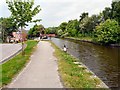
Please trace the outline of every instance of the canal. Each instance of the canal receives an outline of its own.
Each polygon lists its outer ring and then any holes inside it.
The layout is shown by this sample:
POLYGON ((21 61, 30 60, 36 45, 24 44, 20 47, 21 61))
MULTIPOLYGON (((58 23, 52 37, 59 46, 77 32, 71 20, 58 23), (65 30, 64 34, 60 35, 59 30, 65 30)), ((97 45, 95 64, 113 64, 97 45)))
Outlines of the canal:
POLYGON ((93 72, 105 83, 110 87, 118 87, 119 82, 120 83, 118 79, 119 79, 118 68, 120 67, 118 67, 119 65, 118 60, 120 60, 120 48, 118 47, 103 46, 97 45, 90 43, 84 42, 73 40, 61 39, 57 38, 53 38, 51 39, 59 48, 63 48, 64 43, 66 45, 68 49, 68 53, 73 55, 75 57, 79 59, 79 61, 86 65, 89 69, 93 72))

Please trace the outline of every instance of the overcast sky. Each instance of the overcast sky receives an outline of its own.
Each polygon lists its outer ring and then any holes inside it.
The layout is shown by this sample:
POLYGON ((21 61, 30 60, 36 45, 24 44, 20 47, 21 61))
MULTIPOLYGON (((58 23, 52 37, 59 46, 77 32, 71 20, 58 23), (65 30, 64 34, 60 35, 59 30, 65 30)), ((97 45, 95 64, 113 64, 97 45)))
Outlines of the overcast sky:
MULTIPOLYGON (((43 20, 39 23, 42 24, 46 27, 57 26, 61 23, 65 21, 67 22, 68 20, 75 19, 79 19, 79 15, 80 16, 82 12, 89 12, 89 14, 90 16, 94 14, 98 14, 103 10, 104 10, 105 7, 110 7, 112 2, 112 0, 35 0, 35 6, 38 5, 40 5, 42 10, 41 10, 39 14, 35 15, 37 16, 33 18, 36 19, 41 19, 43 20)), ((7 0, 0 0, 0 17, 9 17, 10 15, 10 13, 7 6, 5 2, 7 0)), ((25 28, 28 29, 34 25, 35 24, 29 24, 29 27, 25 28)))

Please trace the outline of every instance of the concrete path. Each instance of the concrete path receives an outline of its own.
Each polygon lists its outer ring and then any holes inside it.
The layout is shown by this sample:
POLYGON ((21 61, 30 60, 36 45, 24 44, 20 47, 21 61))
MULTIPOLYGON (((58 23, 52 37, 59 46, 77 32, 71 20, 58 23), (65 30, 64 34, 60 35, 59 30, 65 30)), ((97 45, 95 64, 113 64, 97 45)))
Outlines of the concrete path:
POLYGON ((40 41, 38 44, 36 51, 35 51, 31 57, 31 60, 30 61, 25 68, 13 81, 9 86, 8 84, 8 88, 61 88, 63 87, 60 81, 60 79, 57 69, 58 71, 57 60, 53 55, 54 50, 51 46, 49 42, 44 41, 40 41))

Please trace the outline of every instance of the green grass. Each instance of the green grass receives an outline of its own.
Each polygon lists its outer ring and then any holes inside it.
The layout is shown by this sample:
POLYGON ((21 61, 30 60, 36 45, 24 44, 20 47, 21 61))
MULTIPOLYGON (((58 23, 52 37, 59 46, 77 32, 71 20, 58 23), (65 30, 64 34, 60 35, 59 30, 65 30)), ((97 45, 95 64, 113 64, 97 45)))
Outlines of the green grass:
POLYGON ((25 51, 25 55, 23 57, 21 53, 16 56, 10 60, 5 63, 1 65, 0 64, 0 68, 1 72, 0 73, 2 73, 2 77, 1 75, 2 78, 0 78, 0 83, 2 83, 1 87, 2 86, 6 85, 11 82, 12 78, 17 74, 18 74, 18 73, 26 64, 28 62, 33 51, 35 46, 36 46, 38 42, 36 41, 30 40, 26 42, 27 46, 24 51, 25 51))
POLYGON ((88 72, 86 72, 86 68, 84 67, 77 67, 79 66, 73 63, 73 62, 77 61, 77 59, 70 55, 60 50, 55 44, 51 42, 52 47, 56 48, 55 49, 54 55, 57 57, 58 61, 59 72, 62 80, 66 88, 95 88, 99 86, 96 86, 100 84, 100 80, 97 78, 91 78, 90 76, 94 75, 93 74, 88 72))

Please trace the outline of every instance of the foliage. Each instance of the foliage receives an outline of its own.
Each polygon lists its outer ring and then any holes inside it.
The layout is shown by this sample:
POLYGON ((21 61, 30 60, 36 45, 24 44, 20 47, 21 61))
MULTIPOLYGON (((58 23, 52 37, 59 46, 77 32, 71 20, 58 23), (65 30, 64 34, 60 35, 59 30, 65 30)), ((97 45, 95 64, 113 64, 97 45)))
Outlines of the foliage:
POLYGON ((64 32, 66 30, 67 22, 64 22, 59 25, 59 29, 60 29, 64 32))
POLYGON ((57 28, 58 27, 49 27, 45 29, 46 34, 57 34, 57 30, 56 32, 57 28))
POLYGON ((90 18, 88 16, 84 17, 81 21, 79 26, 80 28, 80 32, 82 32, 82 34, 88 33, 87 32, 87 26, 86 28, 88 21, 89 23, 90 18))
POLYGON ((110 7, 106 7, 105 10, 103 10, 102 14, 103 12, 103 16, 104 20, 111 19, 112 17, 112 11, 110 7))
POLYGON ((41 33, 43 29, 44 31, 44 26, 40 24, 41 25, 36 25, 38 24, 34 25, 34 27, 29 30, 28 35, 30 37, 39 37, 40 33, 40 31, 41 33))
POLYGON ((2 66, 2 78, 0 78, 0 83, 2 83, 2 87, 3 86, 11 82, 12 78, 17 74, 19 73, 17 72, 21 72, 20 71, 25 65, 29 60, 30 58, 30 54, 31 56, 33 49, 34 51, 34 48, 37 44, 39 42, 35 41, 27 41, 26 45, 27 43, 27 47, 25 49, 25 54, 26 54, 24 57, 21 53, 16 56, 10 60, 5 63, 1 65, 0 66, 0 71, 2 66))
POLYGON ((66 34, 66 30, 67 22, 64 22, 62 23, 58 26, 57 31, 56 31, 58 36, 60 37, 64 37, 66 34))
POLYGON ((63 34, 64 36, 64 32, 60 29, 57 30, 57 34, 60 38, 63 34))
POLYGON ((66 31, 67 31, 69 36, 77 36, 77 34, 79 31, 79 23, 77 19, 73 20, 70 20, 67 25, 66 27, 66 31))
POLYGON ((7 35, 8 36, 12 35, 12 32, 17 31, 18 28, 16 24, 13 20, 12 17, 8 17, 10 18, 0 18, 0 24, 2 37, 1 37, 3 42, 6 42, 7 35))
POLYGON ((41 8, 40 10, 40 5, 39 5, 34 8, 33 9, 34 1, 32 0, 31 1, 29 0, 24 1, 26 0, 23 1, 21 0, 22 1, 11 0, 7 0, 6 3, 8 4, 8 8, 11 12, 11 15, 18 26, 18 27, 22 27, 21 28, 25 26, 27 26, 28 21, 29 22, 32 22, 32 17, 33 17, 40 12, 41 8))
MULTIPOLYGON (((70 37, 83 38, 87 37, 92 38, 100 43, 108 44, 113 43, 119 43, 118 40, 119 42, 118 35, 119 37, 119 33, 117 34, 116 30, 118 29, 112 27, 116 27, 118 28, 120 25, 120 1, 114 1, 113 3, 112 1, 111 7, 106 7, 102 12, 97 15, 95 15, 89 16, 89 13, 85 12, 84 12, 80 15, 80 19, 79 20, 75 19, 76 20, 70 20, 67 22, 62 22, 55 30, 50 28, 46 30, 48 34, 52 32, 57 33, 58 36, 63 37, 70 37), (111 29, 110 34, 105 32, 107 32, 106 29, 102 31, 96 29, 96 25, 98 28, 100 24, 100 27, 102 27, 101 24, 104 23, 105 21, 106 28, 108 24, 108 28, 109 26, 108 30, 108 32, 110 28, 110 31, 111 29), (98 36, 97 32, 99 32, 97 31, 102 32, 107 34, 101 34, 104 35, 100 38, 105 37, 107 38, 105 40, 101 41, 96 39, 99 39, 94 37, 98 37, 97 34, 98 36), (110 40, 106 40, 109 35, 110 37, 110 39, 108 38, 110 40), (117 25, 115 25, 111 23, 116 22, 117 25), (111 33, 112 36, 110 36, 111 33), (116 33, 117 36, 115 36, 116 33), (107 22, 110 21, 109 23, 107 22), (117 39, 116 37, 117 37, 118 37, 117 39), (114 21, 115 20, 117 21, 114 21), (118 24, 117 23, 118 21, 118 24), (111 26, 112 25, 114 26, 111 26), (119 24, 119 26, 118 25, 119 24)), ((103 29, 105 28, 100 28, 103 29)))
POLYGON ((94 28, 95 30, 95 26, 99 24, 100 18, 98 15, 93 15, 90 17, 87 16, 82 19, 79 26, 80 28, 80 33, 82 33, 82 36, 92 36, 91 33, 92 35, 94 28))
POLYGON ((88 17, 88 13, 87 12, 83 12, 80 16, 80 18, 79 22, 80 22, 86 17, 88 17))
POLYGON ((118 24, 119 23, 114 20, 113 20, 107 19, 109 20, 104 21, 106 22, 100 23, 100 25, 96 27, 95 34, 95 40, 103 44, 117 43, 120 42, 120 28, 118 24))
POLYGON ((117 2, 112 2, 112 6, 111 4, 112 8, 112 18, 116 20, 116 22, 117 20, 120 26, 120 1, 115 1, 117 2))

